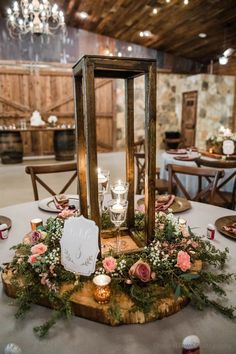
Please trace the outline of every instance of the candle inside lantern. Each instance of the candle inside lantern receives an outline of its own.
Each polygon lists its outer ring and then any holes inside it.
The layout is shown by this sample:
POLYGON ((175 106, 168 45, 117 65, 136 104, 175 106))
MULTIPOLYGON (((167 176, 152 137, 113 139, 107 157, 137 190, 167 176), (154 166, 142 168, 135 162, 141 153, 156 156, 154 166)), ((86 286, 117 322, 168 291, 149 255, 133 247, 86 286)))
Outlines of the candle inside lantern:
POLYGON ((30 222, 31 226, 31 230, 33 231, 37 230, 37 227, 43 225, 43 220, 39 218, 34 218, 36 219, 32 219, 30 222))
POLYGON ((95 289, 93 294, 95 299, 98 303, 103 304, 107 303, 110 299, 111 295, 111 290, 109 285, 111 281, 111 278, 107 275, 102 274, 98 275, 93 278, 93 282, 95 286, 95 289))
POLYGON ((119 198, 117 202, 118 203, 113 204, 111 208, 111 211, 117 213, 122 213, 124 211, 124 207, 123 206, 120 202, 119 198))
POLYGON ((125 193, 126 190, 124 186, 121 181, 122 180, 118 180, 118 182, 116 186, 114 188, 114 192, 118 193, 116 194, 121 194, 125 193))
POLYGON ((120 180, 118 180, 118 182, 111 186, 112 198, 115 199, 127 199, 128 185, 129 187, 128 183, 125 183, 120 180))

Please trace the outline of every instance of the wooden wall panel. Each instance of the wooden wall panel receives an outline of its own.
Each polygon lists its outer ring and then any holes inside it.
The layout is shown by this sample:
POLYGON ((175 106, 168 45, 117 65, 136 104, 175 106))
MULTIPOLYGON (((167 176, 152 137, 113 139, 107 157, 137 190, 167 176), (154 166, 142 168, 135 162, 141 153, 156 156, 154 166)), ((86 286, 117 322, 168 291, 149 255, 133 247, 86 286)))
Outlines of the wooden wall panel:
POLYGON ((97 126, 97 146, 107 150, 113 150, 115 145, 114 138, 115 134, 114 133, 115 128, 114 111, 114 81, 110 79, 96 79, 95 86, 95 94, 97 126))
MULTIPOLYGON (((73 87, 72 70, 66 66, 46 68, 34 67, 28 69, 24 67, 7 65, 9 66, 0 66, 0 125, 10 125, 14 124, 20 128, 20 119, 25 119, 29 122, 31 116, 33 111, 38 110, 41 114, 42 118, 46 121, 50 115, 57 115, 59 124, 74 125, 74 110, 73 87)), ((113 105, 114 95, 113 80, 105 80, 101 79, 96 81, 96 112, 98 125, 97 129, 98 139, 98 145, 107 150, 112 150, 114 145, 114 103, 113 105)), ((22 134, 24 150, 24 155, 44 155, 53 154, 53 135, 49 132, 28 132, 22 134)))

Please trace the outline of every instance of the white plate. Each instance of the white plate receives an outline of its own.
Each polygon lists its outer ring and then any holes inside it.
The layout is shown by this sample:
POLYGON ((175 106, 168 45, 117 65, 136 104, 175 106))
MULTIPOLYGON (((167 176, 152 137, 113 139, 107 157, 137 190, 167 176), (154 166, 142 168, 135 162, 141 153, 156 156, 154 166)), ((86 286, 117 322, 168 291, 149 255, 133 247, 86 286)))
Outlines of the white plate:
MULTIPOLYGON (((50 197, 39 201, 38 206, 41 209, 45 211, 47 211, 55 213, 59 213, 60 211, 60 210, 56 208, 54 201, 54 197, 50 197)), ((68 197, 69 201, 69 205, 75 205, 77 210, 78 208, 79 210, 79 196, 77 195, 65 195, 68 197)))

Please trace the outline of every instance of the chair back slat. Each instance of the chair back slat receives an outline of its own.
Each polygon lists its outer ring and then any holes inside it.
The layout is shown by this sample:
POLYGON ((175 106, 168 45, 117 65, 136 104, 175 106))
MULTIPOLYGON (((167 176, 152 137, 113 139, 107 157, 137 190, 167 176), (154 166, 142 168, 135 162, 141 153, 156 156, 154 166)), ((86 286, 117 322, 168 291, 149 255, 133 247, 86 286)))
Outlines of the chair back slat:
POLYGON ((177 187, 184 195, 187 199, 197 201, 201 201, 205 202, 212 203, 219 179, 224 176, 224 170, 217 169, 198 167, 187 166, 181 165, 169 164, 165 167, 168 171, 169 177, 169 193, 172 193, 173 189, 173 181, 175 181, 177 187), (180 179, 179 175, 183 175, 196 176, 198 179, 198 186, 196 195, 193 197, 191 197, 189 192, 180 179), (203 186, 203 178, 207 182, 207 186, 203 186))
MULTIPOLYGON (((36 165, 26 166, 25 171, 25 172, 31 176, 32 186, 33 186, 34 198, 35 200, 39 200, 38 185, 39 184, 52 195, 61 194, 65 193, 66 191, 77 177, 77 166, 76 162, 72 163, 61 164, 43 165, 36 165), (50 174, 68 172, 74 172, 73 174, 62 188, 60 192, 56 193, 44 180, 37 175, 44 174, 50 174)), ((77 192, 78 194, 78 189, 77 192)))
POLYGON ((197 166, 199 166, 221 169, 225 172, 225 169, 230 170, 232 170, 232 174, 231 171, 230 171, 228 176, 224 179, 218 183, 216 190, 217 195, 220 199, 220 203, 221 205, 223 201, 224 206, 234 209, 235 208, 236 196, 236 161, 234 160, 224 160, 208 159, 199 157, 196 161, 197 166), (231 183, 232 181, 232 186, 229 193, 225 193, 225 187, 231 183), (224 188, 224 190, 221 189, 224 188))

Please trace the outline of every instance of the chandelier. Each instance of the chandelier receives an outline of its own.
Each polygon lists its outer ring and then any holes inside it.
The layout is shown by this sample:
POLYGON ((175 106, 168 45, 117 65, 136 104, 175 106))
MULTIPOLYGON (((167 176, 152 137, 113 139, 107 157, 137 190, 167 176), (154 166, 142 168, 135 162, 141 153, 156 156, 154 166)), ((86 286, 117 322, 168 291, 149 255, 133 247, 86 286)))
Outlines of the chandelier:
POLYGON ((24 35, 28 33, 40 35, 42 34, 51 35, 60 29, 65 31, 65 26, 64 15, 62 11, 60 11, 57 4, 54 4, 52 7, 48 0, 20 0, 19 2, 15 1, 12 8, 8 8, 7 11, 8 18, 7 23, 11 36, 15 37, 16 36, 24 35))

